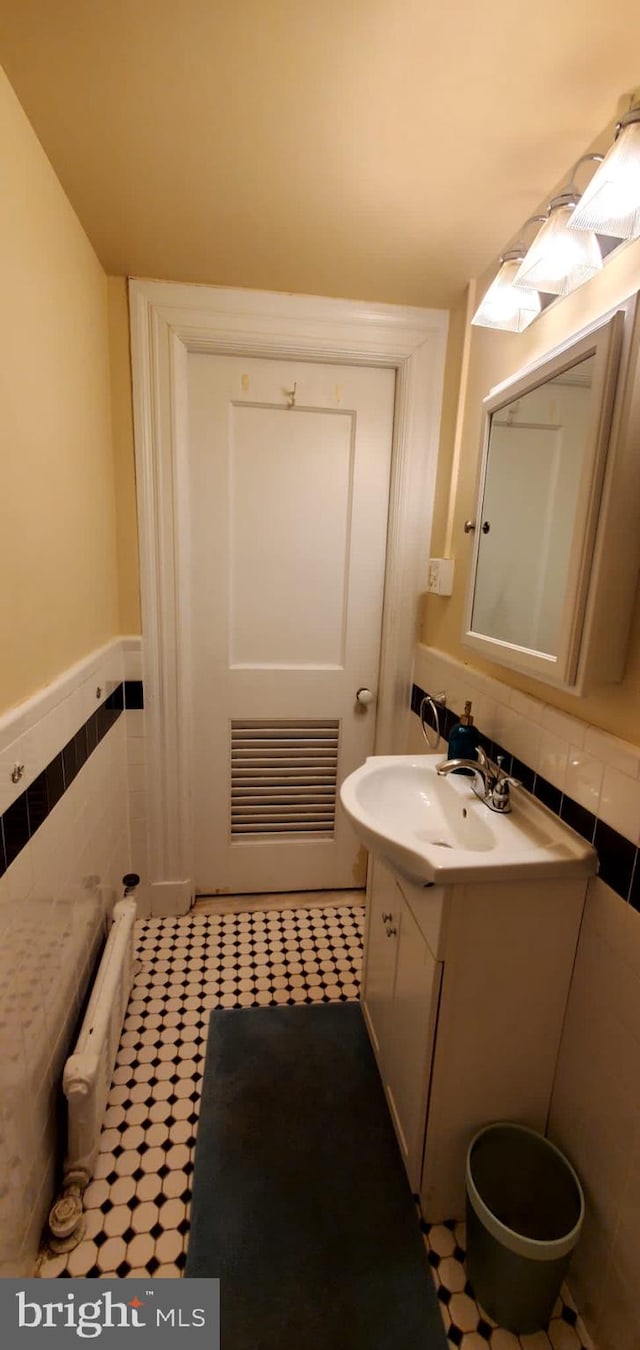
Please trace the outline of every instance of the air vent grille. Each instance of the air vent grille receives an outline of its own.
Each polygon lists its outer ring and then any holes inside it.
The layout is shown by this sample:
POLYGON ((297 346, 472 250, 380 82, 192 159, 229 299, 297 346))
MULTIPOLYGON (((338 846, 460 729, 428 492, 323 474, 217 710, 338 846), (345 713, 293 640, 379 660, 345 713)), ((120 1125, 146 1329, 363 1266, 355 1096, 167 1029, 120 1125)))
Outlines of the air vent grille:
POLYGON ((231 730, 231 837, 332 836, 334 831, 339 731, 339 721, 252 721, 232 721, 231 730))

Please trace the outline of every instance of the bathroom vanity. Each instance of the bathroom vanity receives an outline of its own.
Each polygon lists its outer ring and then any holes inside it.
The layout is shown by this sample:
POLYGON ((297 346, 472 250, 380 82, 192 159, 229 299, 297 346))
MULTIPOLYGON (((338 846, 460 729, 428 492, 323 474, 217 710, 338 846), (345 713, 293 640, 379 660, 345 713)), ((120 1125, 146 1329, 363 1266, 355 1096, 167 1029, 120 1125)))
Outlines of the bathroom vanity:
POLYGON ((421 886, 397 876, 378 858, 372 864, 361 1002, 412 1189, 420 1194, 424 1217, 431 1222, 464 1217, 464 1160, 469 1139, 484 1123, 499 1119, 516 1120, 544 1131, 587 882, 582 880, 421 886))
POLYGON ((352 776, 342 801, 371 852, 362 995, 363 1010, 412 1190, 420 1195, 424 1217, 431 1223, 464 1216, 465 1151, 474 1132, 489 1121, 508 1119, 545 1131, 556 1063, 588 879, 597 867, 595 851, 519 788, 513 792, 513 816, 496 820, 473 792, 468 779, 436 780, 435 767, 443 756, 374 757, 352 776))

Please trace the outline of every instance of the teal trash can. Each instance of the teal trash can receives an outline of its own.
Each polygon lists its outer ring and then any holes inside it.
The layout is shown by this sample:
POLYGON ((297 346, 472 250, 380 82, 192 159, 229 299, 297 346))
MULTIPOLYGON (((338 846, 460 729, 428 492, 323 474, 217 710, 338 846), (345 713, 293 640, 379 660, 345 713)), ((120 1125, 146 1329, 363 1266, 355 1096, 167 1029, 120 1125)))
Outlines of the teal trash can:
POLYGON ((538 1132, 521 1125, 499 1122, 479 1130, 468 1147, 466 1172, 467 1270, 478 1303, 499 1325, 519 1335, 546 1329, 584 1219, 584 1197, 578 1176, 560 1150, 538 1132))

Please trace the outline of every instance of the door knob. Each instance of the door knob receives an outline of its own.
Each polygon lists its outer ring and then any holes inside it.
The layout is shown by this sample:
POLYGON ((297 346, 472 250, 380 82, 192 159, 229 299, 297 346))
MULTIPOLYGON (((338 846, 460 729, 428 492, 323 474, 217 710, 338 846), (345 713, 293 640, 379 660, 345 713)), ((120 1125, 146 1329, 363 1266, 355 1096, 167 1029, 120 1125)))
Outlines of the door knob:
POLYGON ((368 687, 361 687, 356 692, 356 701, 360 704, 365 706, 375 701, 375 695, 368 687))

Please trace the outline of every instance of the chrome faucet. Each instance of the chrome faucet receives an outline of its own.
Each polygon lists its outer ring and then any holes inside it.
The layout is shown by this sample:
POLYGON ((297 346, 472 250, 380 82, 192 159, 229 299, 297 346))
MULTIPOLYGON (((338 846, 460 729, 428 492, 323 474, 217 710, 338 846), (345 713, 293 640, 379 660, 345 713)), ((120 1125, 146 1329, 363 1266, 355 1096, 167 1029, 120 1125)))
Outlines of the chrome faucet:
POLYGON ((471 788, 489 809, 501 813, 511 812, 510 787, 521 786, 518 780, 502 770, 503 756, 499 756, 495 765, 488 758, 482 747, 477 746, 477 760, 460 758, 443 761, 436 766, 436 772, 442 776, 459 769, 469 770, 474 776, 471 788))

